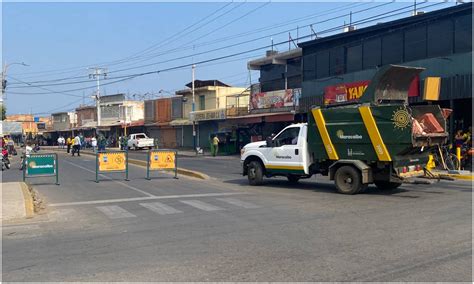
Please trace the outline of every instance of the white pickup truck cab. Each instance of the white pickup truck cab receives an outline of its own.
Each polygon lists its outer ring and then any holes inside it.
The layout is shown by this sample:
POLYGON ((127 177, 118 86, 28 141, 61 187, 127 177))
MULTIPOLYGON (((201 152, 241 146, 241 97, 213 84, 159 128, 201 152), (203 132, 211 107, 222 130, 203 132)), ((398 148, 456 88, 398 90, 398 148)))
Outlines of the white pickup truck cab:
POLYGON ((274 137, 263 141, 246 144, 241 151, 241 161, 243 165, 243 174, 248 176, 250 185, 258 185, 262 183, 264 176, 268 177, 275 176, 286 176, 290 182, 296 182, 301 178, 306 178, 312 176, 309 170, 310 162, 307 146, 307 123, 300 123, 291 125, 285 128, 274 137))
POLYGON ((138 149, 149 148, 150 149, 154 147, 154 139, 152 138, 146 137, 148 136, 144 133, 136 133, 138 134, 133 134, 129 135, 128 142, 127 141, 128 148, 134 150, 138 149))

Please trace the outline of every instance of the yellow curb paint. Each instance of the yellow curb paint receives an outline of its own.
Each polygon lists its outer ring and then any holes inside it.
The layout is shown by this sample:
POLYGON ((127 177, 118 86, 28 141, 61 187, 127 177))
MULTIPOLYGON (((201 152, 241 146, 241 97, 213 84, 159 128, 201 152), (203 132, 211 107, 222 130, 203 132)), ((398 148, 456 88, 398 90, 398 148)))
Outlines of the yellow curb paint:
POLYGON ((451 178, 466 180, 474 180, 474 176, 472 175, 466 175, 450 174, 444 174, 444 176, 453 177, 451 178))
POLYGON ((34 207, 33 198, 29 189, 28 188, 27 184, 23 182, 20 183, 24 199, 25 208, 26 218, 32 218, 34 215, 34 207))

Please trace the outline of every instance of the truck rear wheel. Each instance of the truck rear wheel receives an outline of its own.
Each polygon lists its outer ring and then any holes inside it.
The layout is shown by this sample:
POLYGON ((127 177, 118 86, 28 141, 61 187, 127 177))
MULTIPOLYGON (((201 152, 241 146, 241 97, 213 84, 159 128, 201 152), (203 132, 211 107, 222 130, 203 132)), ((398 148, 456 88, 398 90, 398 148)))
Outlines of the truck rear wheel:
POLYGON ((263 182, 263 168, 261 164, 257 161, 253 161, 249 163, 248 167, 248 171, 247 175, 248 175, 249 184, 254 186, 257 185, 261 185, 263 182))
POLYGON ((383 190, 392 190, 397 188, 403 184, 401 183, 396 182, 380 181, 375 181, 374 183, 378 189, 383 190))
POLYGON ((336 187, 339 193, 346 194, 355 194, 366 189, 367 185, 362 184, 361 176, 358 170, 351 166, 342 166, 337 169, 336 173, 334 178, 336 187))

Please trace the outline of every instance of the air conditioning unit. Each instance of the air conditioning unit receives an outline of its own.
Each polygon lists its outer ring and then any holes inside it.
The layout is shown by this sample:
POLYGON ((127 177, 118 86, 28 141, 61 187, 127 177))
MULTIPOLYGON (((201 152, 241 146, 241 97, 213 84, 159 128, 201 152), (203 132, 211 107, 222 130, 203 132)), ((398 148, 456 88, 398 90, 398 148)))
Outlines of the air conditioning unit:
POLYGON ((353 26, 352 25, 344 27, 344 32, 348 32, 356 30, 356 26, 353 26))

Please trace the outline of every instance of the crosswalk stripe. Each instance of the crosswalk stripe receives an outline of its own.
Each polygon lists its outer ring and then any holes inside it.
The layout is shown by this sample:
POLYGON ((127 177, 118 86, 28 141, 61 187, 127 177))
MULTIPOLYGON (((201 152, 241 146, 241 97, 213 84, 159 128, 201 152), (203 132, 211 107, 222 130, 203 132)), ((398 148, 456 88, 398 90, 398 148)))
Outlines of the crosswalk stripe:
POLYGON ((95 207, 103 213, 108 217, 112 219, 127 218, 135 217, 137 216, 133 214, 118 206, 114 206, 103 206, 95 207))
POLYGON ((217 200, 228 203, 229 204, 245 208, 250 209, 258 208, 259 206, 256 205, 248 202, 242 201, 238 199, 232 198, 216 198, 217 200))
POLYGON ((180 211, 174 208, 159 202, 156 202, 152 203, 138 203, 142 206, 152 211, 161 215, 173 214, 178 213, 182 213, 182 211, 180 211))
POLYGON ((180 202, 181 202, 196 208, 199 209, 206 211, 213 211, 224 210, 224 209, 207 203, 197 200, 180 200, 180 202))

